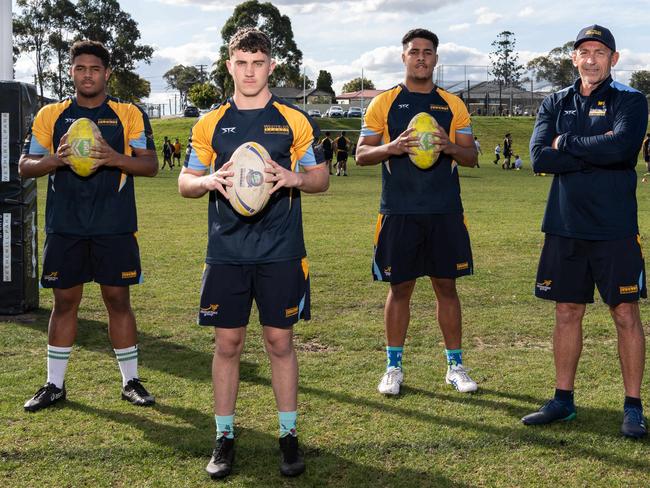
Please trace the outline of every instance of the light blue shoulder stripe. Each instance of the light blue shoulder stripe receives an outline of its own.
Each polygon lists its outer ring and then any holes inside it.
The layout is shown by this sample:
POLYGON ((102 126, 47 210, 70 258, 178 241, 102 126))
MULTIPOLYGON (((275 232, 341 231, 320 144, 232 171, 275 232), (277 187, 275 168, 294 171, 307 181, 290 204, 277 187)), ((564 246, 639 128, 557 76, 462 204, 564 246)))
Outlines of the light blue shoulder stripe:
POLYGON ((624 91, 636 93, 641 93, 640 91, 633 88, 627 85, 625 85, 617 81, 613 80, 610 85, 613 88, 620 91, 624 91))
POLYGON ((461 128, 456 130, 457 133, 471 135, 473 134, 472 128, 471 126, 467 126, 469 127, 461 128))
POLYGON ((37 137, 32 136, 31 139, 28 154, 39 155, 48 155, 50 154, 49 150, 41 145, 36 138, 37 137))
POLYGON ((130 139, 129 141, 129 145, 134 148, 139 149, 147 149, 146 139, 144 131, 135 139, 130 139))
POLYGON ((360 136, 362 137, 366 137, 379 135, 381 135, 364 126, 362 128, 360 132, 360 136))
MULTIPOLYGON (((310 146, 303 157, 299 160, 299 165, 303 166, 304 167, 317 165, 317 163, 314 152, 313 153, 313 148, 314 147, 310 146)), ((296 171, 298 171, 298 165, 296 165, 296 171)))
POLYGON ((192 149, 188 160, 187 167, 190 169, 198 171, 205 171, 207 168, 198 158, 194 149, 192 149))

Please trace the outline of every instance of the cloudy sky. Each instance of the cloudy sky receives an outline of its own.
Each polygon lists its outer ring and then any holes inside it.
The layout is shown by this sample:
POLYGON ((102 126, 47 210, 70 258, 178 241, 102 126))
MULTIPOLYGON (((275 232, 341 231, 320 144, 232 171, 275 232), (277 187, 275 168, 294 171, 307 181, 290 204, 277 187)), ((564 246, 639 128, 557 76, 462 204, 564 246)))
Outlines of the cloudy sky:
MULTIPOLYGON (((347 81, 360 75, 361 70, 379 88, 387 88, 401 81, 403 74, 400 39, 407 30, 416 27, 426 27, 440 36, 439 64, 445 65, 438 74, 445 83, 464 79, 485 80, 491 45, 498 33, 507 30, 514 32, 521 63, 574 39, 580 27, 595 23, 607 26, 614 33, 621 56, 615 78, 627 82, 632 71, 642 69, 650 70, 650 13, 647 0, 590 1, 576 0, 515 1, 453 0, 276 0, 272 3, 291 18, 295 41, 302 51, 306 74, 314 81, 320 68, 332 73, 336 92, 347 81)), ((122 7, 138 22, 143 42, 156 48, 151 64, 139 66, 138 73, 151 82, 152 92, 149 102, 166 103, 173 94, 165 85, 162 75, 175 64, 211 65, 217 57, 221 41, 220 30, 240 0, 121 0, 122 7)), ((26 81, 33 80, 34 66, 30 59, 22 58, 17 65, 17 77, 26 81)))

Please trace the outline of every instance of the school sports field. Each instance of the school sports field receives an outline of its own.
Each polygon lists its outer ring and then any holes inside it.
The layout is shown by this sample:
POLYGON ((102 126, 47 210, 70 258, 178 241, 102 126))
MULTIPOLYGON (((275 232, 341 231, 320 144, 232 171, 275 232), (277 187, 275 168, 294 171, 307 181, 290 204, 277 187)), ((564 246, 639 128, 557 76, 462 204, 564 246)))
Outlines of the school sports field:
MULTIPOLYGON (((527 149, 532 119, 474 118, 474 129, 484 147, 479 169, 460 168, 462 192, 472 238, 476 275, 458 280, 463 305, 465 362, 480 385, 476 395, 459 394, 444 383, 445 359, 440 333, 435 321, 435 301, 427 280, 420 280, 413 299, 411 324, 404 354, 405 383, 400 398, 384 398, 375 391, 384 366, 383 305, 388 285, 372 282, 370 272, 372 242, 380 189, 380 167, 358 168, 349 160, 349 177, 333 177, 327 194, 303 197, 305 232, 311 268, 313 320, 297 325, 296 338, 300 367, 298 435, 306 452, 307 472, 296 480, 282 479, 277 468, 277 417, 270 385, 270 369, 261 345, 259 324, 253 316, 241 369, 242 381, 236 415, 237 459, 228 487, 258 487, 567 486, 650 486, 650 440, 634 442, 619 437, 623 398, 614 326, 599 298, 585 316, 585 343, 576 386, 577 420, 567 424, 537 428, 525 427, 518 420, 552 395, 554 373, 550 343, 554 305, 533 298, 532 292, 542 237, 540 225, 551 177, 533 177, 527 149), (504 171, 492 164, 493 148, 507 131, 513 134, 515 153, 523 154, 524 171, 504 171)), ((174 487, 214 485, 204 471, 212 450, 214 434, 210 377, 212 331, 195 325, 202 265, 206 246, 207 200, 182 200, 176 189, 177 167, 152 179, 136 179, 141 251, 146 284, 131 289, 140 332, 140 373, 157 399, 155 408, 141 409, 120 400, 120 375, 106 332, 106 315, 96 285, 87 285, 80 312, 79 333, 66 378, 68 398, 61 406, 31 414, 23 412, 23 404, 45 380, 47 325, 52 293, 42 290, 40 310, 19 321, 0 322, 0 484, 4 487, 51 486, 174 487)), ((193 119, 177 119, 153 122, 158 148, 164 135, 185 139, 193 119)), ((641 235, 650 236, 650 185, 638 183, 641 235)), ((42 232, 45 180, 39 180, 39 223, 42 232)), ((650 334, 650 301, 641 305, 646 332, 650 334)), ((643 389, 646 411, 650 413, 650 391, 647 373, 643 389)))

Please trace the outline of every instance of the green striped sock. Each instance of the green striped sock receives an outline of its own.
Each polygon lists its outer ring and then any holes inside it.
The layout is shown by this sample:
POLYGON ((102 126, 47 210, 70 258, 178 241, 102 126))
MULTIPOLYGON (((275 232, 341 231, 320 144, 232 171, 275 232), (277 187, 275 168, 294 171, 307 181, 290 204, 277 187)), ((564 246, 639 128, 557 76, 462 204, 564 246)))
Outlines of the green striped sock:
POLYGON ((121 349, 114 349, 122 377, 124 387, 131 379, 138 378, 138 348, 137 344, 133 346, 121 349))
POLYGON ((48 370, 47 382, 52 383, 58 388, 63 388, 65 374, 67 367, 69 358, 72 350, 72 346, 66 347, 53 346, 48 344, 47 349, 47 372, 48 370))

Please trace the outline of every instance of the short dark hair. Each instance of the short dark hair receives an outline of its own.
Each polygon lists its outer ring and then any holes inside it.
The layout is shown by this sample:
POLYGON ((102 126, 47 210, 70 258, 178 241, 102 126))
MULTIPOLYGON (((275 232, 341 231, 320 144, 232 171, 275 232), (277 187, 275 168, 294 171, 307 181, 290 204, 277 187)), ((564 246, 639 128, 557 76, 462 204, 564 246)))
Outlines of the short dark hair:
POLYGON ((242 28, 235 33, 231 38, 228 44, 228 49, 229 55, 233 54, 235 50, 239 50, 254 53, 259 51, 271 57, 272 48, 270 38, 263 32, 254 28, 242 28))
POLYGON ((93 55, 101 59, 104 67, 108 68, 110 64, 110 54, 106 48, 101 42, 89 40, 80 40, 82 41, 77 41, 70 47, 70 55, 71 61, 73 64, 76 57, 85 54, 93 55))
POLYGON ((416 38, 420 38, 428 40, 432 42, 434 48, 437 52, 439 41, 437 35, 430 31, 426 29, 421 28, 417 28, 408 31, 402 38, 402 45, 404 49, 410 41, 416 38))

